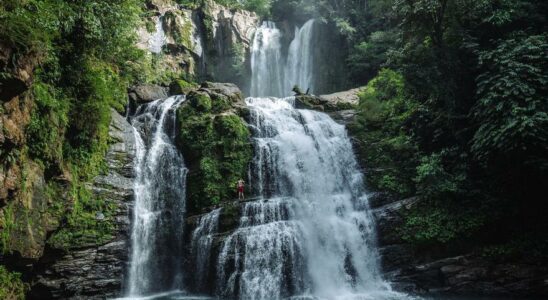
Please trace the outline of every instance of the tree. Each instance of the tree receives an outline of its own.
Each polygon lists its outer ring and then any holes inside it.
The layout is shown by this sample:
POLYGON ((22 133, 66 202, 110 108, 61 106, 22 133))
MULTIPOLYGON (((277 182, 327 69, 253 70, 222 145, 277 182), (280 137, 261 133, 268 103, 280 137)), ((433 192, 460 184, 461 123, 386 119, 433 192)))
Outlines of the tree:
POLYGON ((545 155, 548 148, 548 102, 546 98, 548 94, 548 34, 527 36, 524 32, 517 32, 504 39, 498 40, 494 49, 481 51, 479 55, 479 65, 483 72, 477 77, 477 91, 478 101, 472 111, 473 118, 478 123, 479 127, 475 133, 472 142, 472 151, 476 158, 485 162, 502 163, 507 160, 520 160, 524 165, 548 171, 548 160, 545 155))

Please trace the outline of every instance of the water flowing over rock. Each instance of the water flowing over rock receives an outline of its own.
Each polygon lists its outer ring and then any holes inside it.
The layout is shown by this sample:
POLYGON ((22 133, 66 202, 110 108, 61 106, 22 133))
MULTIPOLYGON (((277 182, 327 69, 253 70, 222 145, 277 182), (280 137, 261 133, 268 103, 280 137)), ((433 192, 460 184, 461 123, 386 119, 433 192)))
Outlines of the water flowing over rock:
POLYGON ((274 23, 268 21, 263 23, 256 33, 253 42, 251 60, 252 74, 250 95, 255 96, 267 95, 280 97, 284 95, 285 84, 282 78, 284 62, 281 52, 281 33, 276 27, 274 23))
POLYGON ((312 44, 313 38, 313 31, 315 22, 313 19, 308 21, 300 28, 295 29, 295 37, 291 43, 289 49, 285 73, 287 77, 286 79, 286 88, 292 88, 295 84, 304 91, 314 92, 315 88, 314 83, 314 70, 315 58, 313 50, 314 45, 312 44))
POLYGON ((192 250, 192 257, 196 259, 194 260, 195 276, 195 282, 194 282, 196 289, 202 292, 207 292, 206 287, 206 280, 208 279, 211 261, 210 262, 211 254, 211 250, 213 239, 213 235, 218 232, 219 218, 221 209, 216 209, 200 218, 199 224, 192 234, 191 248, 192 250))
POLYGON ((134 127, 137 150, 135 193, 135 204, 132 224, 131 257, 127 288, 129 296, 136 296, 182 288, 181 257, 182 250, 183 218, 185 211, 185 184, 186 170, 183 159, 173 142, 175 134, 175 109, 184 101, 184 97, 176 96, 162 100, 158 100, 140 107, 132 121, 134 127))
POLYGON ((312 50, 313 32, 315 21, 310 19, 300 28, 295 28, 295 33, 294 38, 289 46, 287 57, 282 56, 283 51, 281 42, 282 34, 273 22, 266 21, 257 29, 252 46, 251 61, 252 74, 250 95, 254 97, 267 96, 283 97, 291 93, 292 89, 296 84, 299 88, 313 92, 314 88, 314 53, 312 50))
POLYGON ((312 296, 333 299, 372 298, 379 299, 395 295, 380 277, 378 255, 375 248, 375 230, 362 184, 362 176, 357 167, 350 143, 343 126, 336 123, 323 113, 293 109, 293 98, 284 99, 266 98, 248 98, 247 103, 251 110, 250 121, 254 133, 255 155, 252 167, 253 188, 262 198, 244 206, 240 220, 240 227, 226 239, 219 257, 218 293, 224 297, 243 299, 280 299, 297 296, 312 296))

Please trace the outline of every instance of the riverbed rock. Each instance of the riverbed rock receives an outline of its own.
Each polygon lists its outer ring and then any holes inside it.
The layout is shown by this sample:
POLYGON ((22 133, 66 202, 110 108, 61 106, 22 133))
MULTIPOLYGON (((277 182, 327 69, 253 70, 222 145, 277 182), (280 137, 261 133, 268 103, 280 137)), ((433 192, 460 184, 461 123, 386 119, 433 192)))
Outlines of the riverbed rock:
POLYGON ((133 164, 135 157, 136 145, 131 125, 119 114, 112 109, 112 120, 110 126, 109 134, 112 141, 106 156, 107 172, 95 178, 91 187, 94 194, 106 200, 116 207, 114 222, 116 229, 113 239, 104 244, 72 250, 69 252, 48 248, 35 266, 33 272, 36 276, 32 281, 31 290, 29 294, 29 299, 62 298, 71 298, 102 299, 116 297, 121 291, 125 273, 126 264, 128 260, 130 215, 133 197, 133 181, 134 177, 133 164))

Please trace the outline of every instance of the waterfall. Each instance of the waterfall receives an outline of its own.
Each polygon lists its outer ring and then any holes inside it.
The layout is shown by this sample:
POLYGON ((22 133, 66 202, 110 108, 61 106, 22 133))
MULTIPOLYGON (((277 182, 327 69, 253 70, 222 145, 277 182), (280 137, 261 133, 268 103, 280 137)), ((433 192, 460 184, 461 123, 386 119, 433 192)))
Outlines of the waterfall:
POLYGON ((295 35, 287 51, 287 57, 283 56, 281 39, 283 35, 273 22, 265 21, 256 31, 253 42, 251 52, 251 64, 252 74, 250 95, 254 97, 269 96, 282 97, 290 94, 294 85, 298 85, 304 91, 310 88, 310 92, 314 89, 313 83, 314 75, 313 70, 314 58, 312 46, 314 24, 314 20, 309 20, 300 28, 295 28, 295 35))
POLYGON ((228 298, 249 299, 284 299, 288 297, 317 297, 329 299, 383 299, 393 294, 388 284, 382 280, 379 269, 379 256, 376 250, 373 220, 369 210, 360 172, 344 127, 334 122, 328 115, 319 112, 293 109, 293 99, 259 98, 248 98, 246 101, 251 110, 251 125, 254 134, 255 154, 252 174, 256 191, 262 191, 262 200, 246 203, 243 209, 239 228, 225 242, 218 261, 220 294, 228 298))
POLYGON ((304 92, 308 90, 313 91, 314 89, 313 81, 314 77, 314 70, 313 68, 314 60, 312 40, 313 37, 314 19, 307 21, 301 28, 295 28, 295 37, 291 43, 289 49, 285 73, 286 77, 286 88, 285 93, 289 92, 296 84, 304 92))
POLYGON ((281 52, 281 32, 278 30, 273 22, 265 21, 256 31, 253 42, 251 52, 251 65, 252 69, 251 90, 251 96, 257 96, 261 95, 282 96, 286 91, 283 77, 283 71, 284 61, 281 52))
POLYGON ((198 225, 192 234, 191 248, 195 271, 194 282, 196 289, 200 291, 207 292, 207 280, 209 276, 211 252, 211 250, 213 239, 213 235, 217 233, 221 209, 216 209, 200 218, 198 225))
POLYGON ((155 23, 155 31, 154 33, 148 41, 148 47, 150 52, 155 53, 157 54, 162 52, 162 48, 165 44, 166 40, 166 36, 163 27, 163 15, 159 17, 158 18, 155 23))
POLYGON ((183 158, 175 146, 173 140, 175 135, 176 109, 185 99, 181 95, 141 105, 131 120, 137 143, 137 156, 135 168, 136 180, 134 184, 135 198, 131 237, 131 250, 130 265, 127 284, 127 295, 132 296, 138 296, 182 288, 181 257, 182 250, 183 218, 185 211, 185 182, 187 170, 184 164, 183 158))

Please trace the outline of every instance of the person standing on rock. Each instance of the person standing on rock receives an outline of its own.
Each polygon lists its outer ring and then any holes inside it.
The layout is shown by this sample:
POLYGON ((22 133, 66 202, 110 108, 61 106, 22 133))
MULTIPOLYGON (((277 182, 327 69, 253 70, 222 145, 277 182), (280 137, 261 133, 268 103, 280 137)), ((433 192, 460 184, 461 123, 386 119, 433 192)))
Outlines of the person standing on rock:
POLYGON ((240 200, 244 200, 244 183, 245 183, 243 179, 239 179, 237 183, 238 199, 240 200))

